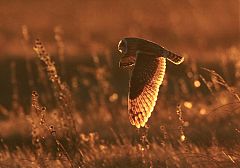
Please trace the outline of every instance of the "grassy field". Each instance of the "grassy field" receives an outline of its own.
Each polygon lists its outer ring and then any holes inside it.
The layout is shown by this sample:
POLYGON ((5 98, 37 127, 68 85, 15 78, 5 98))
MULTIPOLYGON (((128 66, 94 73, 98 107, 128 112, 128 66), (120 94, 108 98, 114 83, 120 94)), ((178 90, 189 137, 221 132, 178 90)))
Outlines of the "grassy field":
POLYGON ((225 168, 240 168, 240 51, 237 1, 233 0, 229 1, 208 2, 197 0, 177 4, 172 0, 167 2, 163 1, 147 3, 142 0, 137 3, 130 1, 113 3, 108 0, 103 3, 99 1, 91 1, 84 3, 80 1, 63 1, 56 6, 58 2, 54 0, 49 3, 43 1, 35 2, 26 0, 25 3, 4 1, 0 2, 0 115, 0 168, 49 168, 53 167, 66 168, 123 168, 127 167, 136 168, 212 168, 216 167, 225 168), (117 42, 125 36, 134 36, 146 38, 161 43, 168 48, 183 54, 185 60, 183 64, 177 66, 167 62, 166 74, 159 92, 157 103, 151 116, 145 128, 138 129, 129 123, 127 108, 127 103, 129 72, 118 67, 120 55, 117 51, 117 42), (107 12, 106 5, 110 6, 107 12))
MULTIPOLYGON (((5 70, 4 77, 11 93, 9 97, 5 96, 5 106, 2 105, 0 110, 1 114, 1 142, 0 167, 236 167, 240 165, 239 140, 240 134, 239 115, 240 101, 238 89, 239 85, 239 60, 240 52, 237 48, 233 48, 225 53, 229 58, 223 57, 216 62, 199 62, 186 56, 184 64, 178 67, 170 64, 167 65, 167 74, 160 91, 158 101, 150 120, 145 128, 137 129, 129 124, 127 110, 127 91, 128 75, 127 71, 122 71, 116 67, 118 58, 112 59, 111 55, 90 55, 88 60, 73 61, 65 60, 64 47, 59 46, 59 55, 54 57, 49 56, 45 48, 35 46, 36 55, 31 59, 5 59, 1 72, 5 70)), ((25 46, 33 47, 26 41, 25 46)))

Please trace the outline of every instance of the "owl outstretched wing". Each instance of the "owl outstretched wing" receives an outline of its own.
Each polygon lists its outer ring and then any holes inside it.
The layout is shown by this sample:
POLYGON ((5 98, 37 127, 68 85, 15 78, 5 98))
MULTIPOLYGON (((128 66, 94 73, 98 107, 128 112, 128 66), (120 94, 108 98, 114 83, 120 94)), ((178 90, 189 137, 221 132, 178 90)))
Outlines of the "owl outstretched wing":
POLYGON ((132 125, 134 125, 138 128, 143 127, 148 120, 153 110, 156 103, 158 94, 159 88, 162 83, 165 74, 166 64, 166 58, 150 54, 151 53, 138 52, 137 57, 130 81, 130 88, 128 102, 128 106, 129 118, 132 125))

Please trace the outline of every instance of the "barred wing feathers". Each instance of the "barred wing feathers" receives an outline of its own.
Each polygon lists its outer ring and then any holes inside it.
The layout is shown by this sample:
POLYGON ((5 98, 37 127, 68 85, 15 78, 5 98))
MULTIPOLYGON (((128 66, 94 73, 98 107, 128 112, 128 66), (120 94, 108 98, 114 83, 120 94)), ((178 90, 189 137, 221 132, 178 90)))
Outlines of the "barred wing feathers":
POLYGON ((130 82, 130 87, 128 103, 128 107, 129 117, 131 124, 136 126, 137 128, 144 127, 146 122, 147 122, 149 117, 150 117, 156 103, 158 94, 159 88, 162 83, 165 74, 166 64, 166 59, 163 57, 157 57, 157 56, 145 53, 138 53, 134 69, 133 70, 130 82))
POLYGON ((181 64, 184 60, 184 57, 178 55, 169 51, 168 50, 167 58, 168 60, 177 65, 181 64))

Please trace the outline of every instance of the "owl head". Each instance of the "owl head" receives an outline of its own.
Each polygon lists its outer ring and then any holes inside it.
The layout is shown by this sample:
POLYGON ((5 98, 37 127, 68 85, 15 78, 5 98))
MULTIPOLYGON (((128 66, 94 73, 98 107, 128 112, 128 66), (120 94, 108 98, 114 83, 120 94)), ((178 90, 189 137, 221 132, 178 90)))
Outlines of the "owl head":
POLYGON ((157 44, 153 42, 139 38, 125 38, 121 40, 118 45, 118 49, 122 54, 127 55, 136 55, 136 53, 137 51, 147 53, 149 53, 153 55, 157 55, 162 54, 160 50, 161 50, 160 46, 157 44))
POLYGON ((120 41, 118 45, 118 49, 121 54, 122 52, 122 56, 119 63, 119 66, 123 68, 126 67, 128 67, 134 65, 137 58, 137 55, 140 53, 149 55, 157 57, 163 57, 167 59, 171 62, 178 65, 179 64, 180 64, 184 61, 184 57, 178 55, 153 42, 139 38, 135 38, 129 37, 131 38, 125 38, 121 40, 120 41))
POLYGON ((118 48, 119 52, 122 53, 123 57, 122 55, 119 65, 121 67, 126 67, 134 65, 136 58, 138 52, 147 53, 153 55, 161 55, 162 53, 160 46, 150 41, 138 38, 125 38, 119 41, 118 48))

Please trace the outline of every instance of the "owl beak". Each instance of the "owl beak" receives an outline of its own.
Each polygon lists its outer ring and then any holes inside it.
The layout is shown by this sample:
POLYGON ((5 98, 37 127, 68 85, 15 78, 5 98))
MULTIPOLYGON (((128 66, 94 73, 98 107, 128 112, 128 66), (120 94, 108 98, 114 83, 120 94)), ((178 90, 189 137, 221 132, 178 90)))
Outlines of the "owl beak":
POLYGON ((126 68, 134 65, 135 63, 136 58, 132 56, 124 56, 120 59, 119 63, 119 67, 122 68, 126 68))

